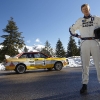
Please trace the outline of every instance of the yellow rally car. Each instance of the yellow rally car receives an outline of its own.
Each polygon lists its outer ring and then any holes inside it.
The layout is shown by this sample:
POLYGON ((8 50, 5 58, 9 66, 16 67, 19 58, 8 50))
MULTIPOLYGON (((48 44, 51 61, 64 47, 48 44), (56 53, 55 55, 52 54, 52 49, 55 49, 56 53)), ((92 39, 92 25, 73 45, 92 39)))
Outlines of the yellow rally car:
POLYGON ((52 70, 54 68, 56 70, 60 71, 62 68, 63 67, 67 65, 68 65, 68 60, 67 58, 63 58, 49 57, 46 55, 40 52, 29 52, 27 53, 21 53, 17 55, 14 57, 12 57, 5 55, 6 61, 5 59, 5 63, 4 67, 5 65, 5 70, 15 70, 17 74, 18 73, 23 73, 27 70, 40 69, 45 69, 52 70))

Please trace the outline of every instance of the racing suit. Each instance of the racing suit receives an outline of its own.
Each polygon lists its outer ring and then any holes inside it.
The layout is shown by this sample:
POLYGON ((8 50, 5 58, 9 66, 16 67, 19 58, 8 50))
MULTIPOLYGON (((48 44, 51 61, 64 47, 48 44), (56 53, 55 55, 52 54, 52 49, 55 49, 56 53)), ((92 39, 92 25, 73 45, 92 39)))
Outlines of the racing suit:
MULTIPOLYGON (((84 84, 88 84, 89 78, 89 69, 90 55, 91 52, 93 59, 97 72, 98 81, 100 82, 100 43, 99 39, 90 39, 92 40, 87 39, 85 40, 81 40, 81 44, 80 47, 81 45, 80 49, 81 47, 81 52, 80 52, 81 54, 82 66, 83 64, 82 69, 82 83, 84 84)), ((99 26, 100 28, 100 17, 90 15, 87 17, 79 18, 76 22, 76 23, 72 25, 69 29, 71 35, 76 37, 80 36, 76 33, 76 30, 79 30, 81 37, 81 38, 90 37, 95 37, 94 33, 94 29, 98 28, 99 26)))

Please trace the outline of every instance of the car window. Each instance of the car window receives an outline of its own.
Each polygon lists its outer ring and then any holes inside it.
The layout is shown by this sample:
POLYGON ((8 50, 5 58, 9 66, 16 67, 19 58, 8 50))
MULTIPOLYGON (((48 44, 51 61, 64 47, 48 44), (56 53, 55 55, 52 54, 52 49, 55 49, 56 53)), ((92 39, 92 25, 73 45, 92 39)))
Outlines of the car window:
POLYGON ((24 53, 26 54, 22 54, 19 58, 33 58, 33 54, 29 53, 24 53))
POLYGON ((24 53, 26 54, 22 54, 19 58, 47 58, 47 56, 41 53, 34 53, 36 54, 28 53, 24 53))
POLYGON ((33 58, 33 54, 29 53, 27 54, 28 58, 33 58))
POLYGON ((42 54, 40 54, 40 57, 43 58, 47 58, 47 56, 42 54))
POLYGON ((23 54, 18 58, 28 58, 27 54, 23 54))
POLYGON ((40 54, 38 53, 36 54, 34 54, 34 58, 40 58, 40 54))

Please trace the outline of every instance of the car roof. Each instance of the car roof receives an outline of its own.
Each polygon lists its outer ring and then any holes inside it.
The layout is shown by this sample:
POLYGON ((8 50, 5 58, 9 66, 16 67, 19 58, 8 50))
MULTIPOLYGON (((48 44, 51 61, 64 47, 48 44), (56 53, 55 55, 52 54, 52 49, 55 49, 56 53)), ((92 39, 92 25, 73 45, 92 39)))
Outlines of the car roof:
POLYGON ((45 56, 49 57, 49 56, 41 52, 21 52, 23 53, 18 53, 20 54, 16 55, 16 57, 20 57, 22 54, 27 54, 34 53, 32 54, 41 53, 45 55, 45 56))

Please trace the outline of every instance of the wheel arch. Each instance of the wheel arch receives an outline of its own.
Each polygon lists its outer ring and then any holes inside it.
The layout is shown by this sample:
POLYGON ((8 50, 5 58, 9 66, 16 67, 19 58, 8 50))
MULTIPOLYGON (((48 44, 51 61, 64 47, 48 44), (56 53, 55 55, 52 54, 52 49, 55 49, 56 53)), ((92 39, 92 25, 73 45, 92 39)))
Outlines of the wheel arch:
POLYGON ((56 61, 54 64, 54 68, 56 64, 57 63, 62 63, 62 65, 63 65, 62 61, 56 61))
POLYGON ((54 69, 58 71, 60 71, 63 67, 63 63, 61 61, 57 61, 54 65, 54 69))

